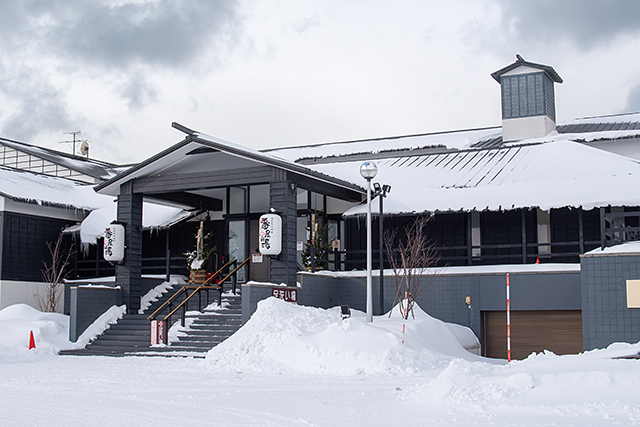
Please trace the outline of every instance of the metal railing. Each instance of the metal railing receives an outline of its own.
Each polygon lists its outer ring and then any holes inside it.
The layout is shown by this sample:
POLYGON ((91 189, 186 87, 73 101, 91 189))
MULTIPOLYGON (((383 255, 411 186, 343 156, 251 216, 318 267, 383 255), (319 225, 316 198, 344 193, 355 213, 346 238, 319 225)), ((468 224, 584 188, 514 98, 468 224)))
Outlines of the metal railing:
MULTIPOLYGON (((580 254, 600 246, 601 242, 597 240, 574 241, 545 243, 528 243, 524 245, 520 243, 509 244, 449 246, 438 246, 434 248, 441 256, 438 266, 457 266, 534 263, 538 261, 543 262, 579 262, 580 254)), ((313 272, 324 269, 335 271, 346 271, 366 268, 366 250, 344 251, 325 251, 322 258, 314 258, 312 250, 309 270, 313 272)), ((372 253, 374 268, 379 268, 379 250, 375 248, 372 253)), ((628 232, 636 230, 627 228, 623 229, 628 232)), ((385 269, 390 267, 385 261, 385 269)), ((387 255, 385 249, 385 260, 387 255)))
POLYGON ((628 241, 640 240, 640 226, 633 226, 629 225, 627 220, 631 220, 635 219, 635 223, 640 224, 640 212, 636 211, 628 212, 614 212, 606 213, 602 210, 601 217, 601 249, 628 241))

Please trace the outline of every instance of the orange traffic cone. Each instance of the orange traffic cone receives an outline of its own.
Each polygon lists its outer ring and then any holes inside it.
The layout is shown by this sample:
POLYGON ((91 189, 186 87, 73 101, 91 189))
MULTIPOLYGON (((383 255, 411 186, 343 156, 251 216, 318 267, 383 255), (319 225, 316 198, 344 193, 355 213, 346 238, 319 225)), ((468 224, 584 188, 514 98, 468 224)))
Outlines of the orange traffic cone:
POLYGON ((540 259, 538 256, 536 259, 536 264, 540 264, 540 259))
POLYGON ((36 348, 33 332, 32 330, 30 333, 29 348, 30 350, 36 348))

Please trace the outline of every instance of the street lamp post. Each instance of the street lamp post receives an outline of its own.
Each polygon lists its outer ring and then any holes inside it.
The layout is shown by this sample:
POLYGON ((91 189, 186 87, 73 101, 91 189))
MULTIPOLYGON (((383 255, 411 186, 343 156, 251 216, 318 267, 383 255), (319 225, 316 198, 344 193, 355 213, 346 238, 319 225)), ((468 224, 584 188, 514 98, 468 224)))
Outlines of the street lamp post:
POLYGON ((377 182, 373 184, 375 193, 374 196, 379 196, 379 268, 380 272, 379 279, 379 313, 380 315, 384 314, 384 229, 383 222, 384 218, 383 209, 383 200, 390 191, 392 186, 386 184, 382 185, 377 182))
POLYGON ((366 253, 367 261, 367 286, 366 309, 366 322, 372 322, 373 318, 372 311, 373 311, 372 290, 372 248, 371 225, 371 180, 377 175, 377 167, 375 163, 366 160, 360 167, 360 174, 367 182, 367 249, 366 253))

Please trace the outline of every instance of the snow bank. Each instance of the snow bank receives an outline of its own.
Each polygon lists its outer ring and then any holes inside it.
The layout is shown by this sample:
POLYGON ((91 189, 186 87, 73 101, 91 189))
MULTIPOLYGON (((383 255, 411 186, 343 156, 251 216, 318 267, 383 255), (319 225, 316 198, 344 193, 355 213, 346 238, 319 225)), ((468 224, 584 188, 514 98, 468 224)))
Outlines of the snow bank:
POLYGON ((0 360, 32 359, 44 356, 56 355, 60 350, 82 348, 88 343, 123 316, 126 306, 113 306, 91 324, 78 339, 76 343, 69 341, 69 316, 57 313, 43 313, 32 307, 24 304, 15 304, 0 311, 0 360), (30 332, 33 332, 36 348, 29 351, 30 332))
POLYGON ((10 359, 23 357, 27 355, 57 354, 58 350, 71 347, 72 343, 68 340, 69 332, 69 316, 55 313, 43 313, 25 304, 15 304, 0 311, 0 359, 10 359), (36 349, 28 351, 30 334, 32 330, 36 345, 36 349))
POLYGON ((459 359, 454 359, 434 377, 404 395, 404 399, 437 405, 461 404, 467 406, 470 411, 483 412, 487 406, 499 407, 505 405, 525 410, 535 406, 551 413, 583 417, 611 414, 612 407, 635 417, 640 416, 640 410, 620 403, 627 401, 635 392, 640 375, 637 360, 621 360, 616 358, 637 354, 640 349, 640 344, 615 343, 605 349, 594 350, 577 355, 558 356, 550 352, 534 353, 526 359, 499 366, 459 359))
POLYGON ((471 339, 459 330, 454 335, 447 324, 431 317, 418 308, 415 319, 407 321, 403 344, 402 326, 403 322, 397 309, 389 315, 375 317, 373 323, 365 323, 365 313, 354 311, 349 319, 341 320, 340 308, 324 309, 295 305, 273 298, 269 298, 258 303, 258 308, 252 317, 237 333, 208 352, 207 360, 212 367, 241 371, 272 373, 296 372, 309 374, 352 375, 399 375, 446 366, 454 357, 472 361, 480 358, 467 352, 456 338, 456 334, 464 337, 468 344, 471 339))

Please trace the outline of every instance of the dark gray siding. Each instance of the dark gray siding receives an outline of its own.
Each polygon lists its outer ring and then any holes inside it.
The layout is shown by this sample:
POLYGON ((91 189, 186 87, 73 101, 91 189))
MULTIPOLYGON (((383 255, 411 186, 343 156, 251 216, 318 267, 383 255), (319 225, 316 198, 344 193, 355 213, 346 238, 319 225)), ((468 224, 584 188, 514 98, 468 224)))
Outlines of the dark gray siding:
POLYGON ((118 222, 122 223, 125 227, 125 257, 123 263, 116 266, 116 284, 122 287, 122 302, 126 304, 129 313, 135 313, 140 307, 141 285, 142 250, 142 194, 131 193, 132 187, 130 181, 121 186, 121 191, 118 197, 118 210, 117 214, 118 222))
POLYGON ((9 212, 3 212, 2 245, 2 264, 0 280, 42 281, 43 261, 48 262, 52 259, 47 246, 47 242, 55 242, 64 227, 71 224, 69 221, 9 212))
POLYGON ((269 281, 275 283, 285 283, 291 286, 295 286, 297 269, 296 262, 296 230, 297 224, 296 187, 293 183, 286 181, 270 183, 270 197, 271 207, 281 214, 282 220, 282 251, 279 256, 270 260, 269 281))

